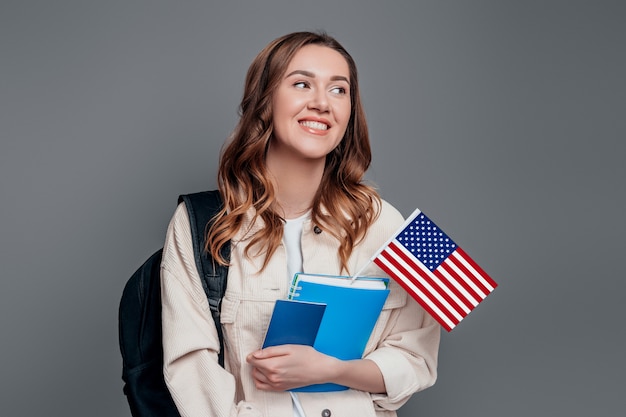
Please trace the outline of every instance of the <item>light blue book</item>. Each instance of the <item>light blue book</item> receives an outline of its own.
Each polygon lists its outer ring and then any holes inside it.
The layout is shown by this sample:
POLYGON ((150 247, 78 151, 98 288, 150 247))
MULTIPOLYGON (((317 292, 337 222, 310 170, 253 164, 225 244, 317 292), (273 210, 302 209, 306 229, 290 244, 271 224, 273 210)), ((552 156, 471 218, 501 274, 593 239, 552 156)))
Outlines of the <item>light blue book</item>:
MULTIPOLYGON (((389 293, 388 284, 389 278, 381 278, 359 277, 353 281, 351 277, 299 273, 294 276, 288 298, 294 300, 326 304, 326 308, 323 316, 313 345, 316 350, 343 360, 361 359, 367 343, 389 293)), ((297 388, 291 391, 308 392, 319 392, 344 390, 349 388, 340 385, 327 383, 297 388)))

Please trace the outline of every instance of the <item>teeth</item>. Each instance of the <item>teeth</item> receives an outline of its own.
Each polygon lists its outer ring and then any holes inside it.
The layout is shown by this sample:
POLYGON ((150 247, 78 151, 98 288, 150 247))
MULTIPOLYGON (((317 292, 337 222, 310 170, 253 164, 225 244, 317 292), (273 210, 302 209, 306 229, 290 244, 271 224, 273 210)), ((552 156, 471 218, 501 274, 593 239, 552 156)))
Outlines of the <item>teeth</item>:
POLYGON ((299 123, 306 127, 307 127, 319 130, 327 130, 328 126, 325 124, 320 122, 312 121, 303 121, 299 123))

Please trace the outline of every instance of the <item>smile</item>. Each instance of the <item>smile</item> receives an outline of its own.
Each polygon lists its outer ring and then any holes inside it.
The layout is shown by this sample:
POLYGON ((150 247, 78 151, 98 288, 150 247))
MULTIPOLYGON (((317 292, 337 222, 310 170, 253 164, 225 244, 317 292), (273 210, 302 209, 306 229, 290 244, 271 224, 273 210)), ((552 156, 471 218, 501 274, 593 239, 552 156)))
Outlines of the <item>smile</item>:
POLYGON ((299 122, 302 126, 318 130, 326 130, 330 127, 327 124, 315 121, 311 121, 305 120, 306 121, 301 121, 299 122))

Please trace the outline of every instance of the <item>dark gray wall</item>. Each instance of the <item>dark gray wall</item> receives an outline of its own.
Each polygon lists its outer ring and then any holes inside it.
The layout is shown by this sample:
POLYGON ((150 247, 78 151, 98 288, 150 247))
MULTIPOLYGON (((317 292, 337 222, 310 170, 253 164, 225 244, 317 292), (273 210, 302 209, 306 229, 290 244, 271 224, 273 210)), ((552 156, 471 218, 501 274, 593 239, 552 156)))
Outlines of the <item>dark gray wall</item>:
POLYGON ((400 416, 616 416, 626 410, 624 306, 624 244, 626 104, 625 5, 618 1, 401 1, 268 1, 264 2, 4 0, 0 4, 0 250, 1 414, 8 416, 129 416, 120 378, 121 361, 117 343, 117 306, 124 282, 143 259, 160 245, 178 194, 213 187, 218 150, 235 123, 244 74, 254 55, 271 39, 293 30, 325 29, 345 44, 359 64, 364 99, 372 134, 374 161, 368 177, 380 186, 383 196, 407 215, 417 206, 430 215, 496 279, 501 286, 452 332, 443 334, 437 385, 417 395, 401 410, 400 416))

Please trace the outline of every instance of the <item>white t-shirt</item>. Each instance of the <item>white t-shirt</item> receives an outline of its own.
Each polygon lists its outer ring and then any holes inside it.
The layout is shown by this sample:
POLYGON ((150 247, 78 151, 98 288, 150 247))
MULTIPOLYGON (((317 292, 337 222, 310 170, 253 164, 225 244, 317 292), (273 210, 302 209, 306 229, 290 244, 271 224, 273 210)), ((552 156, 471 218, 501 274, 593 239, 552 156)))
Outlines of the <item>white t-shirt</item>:
POLYGON ((284 227, 283 242, 285 246, 287 255, 287 277, 290 282, 296 272, 302 272, 302 261, 301 238, 303 226, 304 222, 310 217, 310 212, 308 212, 303 215, 295 219, 286 219, 284 227))
MULTIPOLYGON (((285 246, 287 255, 287 279, 291 282, 295 273, 302 272, 302 260, 301 239, 303 224, 310 216, 310 212, 307 213, 295 219, 286 219, 284 227, 283 242, 285 246)), ((293 403, 294 417, 306 417, 303 412, 296 393, 291 393, 293 403)))

